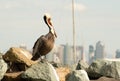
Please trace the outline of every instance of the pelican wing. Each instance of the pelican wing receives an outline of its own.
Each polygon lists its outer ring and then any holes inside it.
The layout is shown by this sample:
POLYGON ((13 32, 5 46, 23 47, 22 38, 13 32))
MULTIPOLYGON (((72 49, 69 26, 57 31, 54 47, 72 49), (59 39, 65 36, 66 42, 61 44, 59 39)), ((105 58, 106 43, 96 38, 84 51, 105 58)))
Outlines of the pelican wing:
POLYGON ((33 47, 33 55, 34 55, 38 52, 39 48, 40 47, 41 47, 43 43, 42 42, 42 37, 44 37, 44 35, 43 35, 39 38, 38 38, 33 47))

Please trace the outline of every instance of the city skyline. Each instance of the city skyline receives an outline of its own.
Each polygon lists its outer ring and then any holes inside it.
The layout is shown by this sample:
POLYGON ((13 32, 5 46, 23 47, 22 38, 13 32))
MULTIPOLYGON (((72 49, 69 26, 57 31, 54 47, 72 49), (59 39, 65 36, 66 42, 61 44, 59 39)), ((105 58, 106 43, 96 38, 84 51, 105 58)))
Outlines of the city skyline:
POLYGON ((89 46, 89 50, 88 52, 84 52, 84 47, 82 46, 76 46, 76 57, 75 55, 76 61, 74 61, 73 57, 74 55, 72 51, 73 50, 73 46, 69 45, 70 44, 60 45, 56 45, 51 52, 47 54, 47 60, 51 62, 61 63, 66 65, 70 65, 76 63, 80 62, 78 61, 81 60, 88 63, 89 64, 90 64, 94 61, 98 59, 120 59, 120 50, 117 50, 115 55, 114 53, 114 56, 112 56, 108 54, 105 53, 104 44, 100 41, 98 41, 95 46, 95 47, 92 45, 89 46))
MULTIPOLYGON (((36 1, 30 0, 19 0, 21 1, 15 0, 10 0, 12 1, 6 0, 1 0, 0 3, 0 29, 1 27, 0 33, 1 37, 0 38, 1 39, 0 44, 0 51, 7 51, 10 47, 15 46, 19 46, 20 44, 24 44, 31 49, 32 48, 34 43, 37 39, 37 38, 43 34, 46 34, 48 31, 47 27, 44 22, 42 16, 47 12, 51 14, 54 26, 56 31, 58 35, 58 37, 56 41, 56 44, 64 44, 68 43, 72 45, 72 18, 71 5, 71 1, 69 0, 65 0, 67 1, 61 0, 57 1, 55 0, 51 1, 47 0, 34 0, 36 1)), ((120 49, 120 47, 119 43, 120 39, 118 36, 120 33, 120 9, 119 11, 120 4, 119 6, 120 1, 119 0, 113 1, 115 0, 105 0, 107 1, 101 0, 75 0, 75 17, 76 37, 76 44, 79 45, 84 45, 87 51, 90 44, 95 46, 96 42, 100 40, 105 44, 106 51, 112 54, 113 52, 114 54, 117 49, 120 49)))

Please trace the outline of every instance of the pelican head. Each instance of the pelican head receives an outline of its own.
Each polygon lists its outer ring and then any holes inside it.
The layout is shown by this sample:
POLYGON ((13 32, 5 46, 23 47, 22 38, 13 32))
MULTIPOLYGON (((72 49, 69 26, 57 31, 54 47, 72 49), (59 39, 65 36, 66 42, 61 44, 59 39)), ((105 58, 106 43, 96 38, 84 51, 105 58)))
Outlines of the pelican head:
POLYGON ((51 15, 47 13, 45 13, 43 18, 44 18, 45 23, 46 23, 50 30, 51 33, 52 31, 52 34, 56 37, 57 37, 56 33, 52 24, 51 17, 51 15))

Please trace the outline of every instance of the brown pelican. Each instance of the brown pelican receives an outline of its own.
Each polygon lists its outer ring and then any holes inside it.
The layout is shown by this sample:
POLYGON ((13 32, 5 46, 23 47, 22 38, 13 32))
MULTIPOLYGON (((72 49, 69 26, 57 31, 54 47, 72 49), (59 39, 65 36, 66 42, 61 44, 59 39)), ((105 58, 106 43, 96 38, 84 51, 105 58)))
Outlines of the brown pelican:
POLYGON ((51 21, 51 16, 49 14, 45 14, 43 18, 45 22, 49 28, 49 32, 45 35, 43 35, 39 38, 38 38, 33 47, 33 58, 32 56, 31 60, 35 60, 34 61, 39 59, 40 57, 45 55, 49 53, 52 49, 53 48, 55 39, 57 36, 51 21))

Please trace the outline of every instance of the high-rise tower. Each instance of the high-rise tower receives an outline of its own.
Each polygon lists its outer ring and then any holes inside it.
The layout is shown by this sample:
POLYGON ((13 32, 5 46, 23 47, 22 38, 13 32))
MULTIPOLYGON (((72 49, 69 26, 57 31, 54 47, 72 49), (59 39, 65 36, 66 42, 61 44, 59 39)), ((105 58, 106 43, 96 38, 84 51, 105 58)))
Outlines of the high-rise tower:
POLYGON ((116 52, 116 58, 120 58, 120 49, 117 49, 116 52))
POLYGON ((105 47, 103 43, 104 42, 98 41, 96 44, 95 57, 95 59, 101 59, 105 58, 105 47))
POLYGON ((91 45, 89 45, 89 63, 91 64, 94 59, 94 55, 95 57, 94 53, 95 51, 93 46, 91 45))

